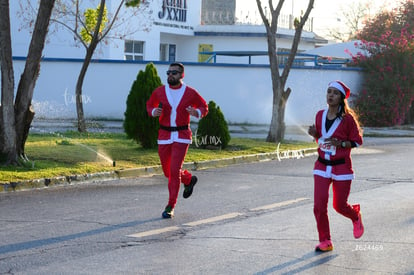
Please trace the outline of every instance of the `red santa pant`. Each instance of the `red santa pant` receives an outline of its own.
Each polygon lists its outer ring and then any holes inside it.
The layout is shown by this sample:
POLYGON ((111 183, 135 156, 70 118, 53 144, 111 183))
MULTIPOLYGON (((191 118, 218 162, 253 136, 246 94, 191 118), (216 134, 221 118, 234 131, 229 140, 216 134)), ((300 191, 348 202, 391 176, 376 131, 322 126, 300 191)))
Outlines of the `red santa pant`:
POLYGON ((168 182, 169 198, 168 204, 174 208, 177 202, 177 199, 181 182, 186 185, 190 184, 191 179, 192 175, 186 170, 182 171, 182 166, 187 152, 189 147, 189 144, 174 142, 171 144, 160 144, 158 147, 158 152, 160 159, 164 175, 168 178, 168 182))
POLYGON ((353 221, 356 221, 358 218, 358 213, 347 202, 351 187, 351 180, 343 181, 337 181, 330 178, 325 178, 314 174, 314 213, 316 220, 319 237, 320 242, 331 239, 330 232, 328 214, 328 209, 329 189, 332 182, 333 189, 333 207, 336 211, 344 216, 349 218, 353 221))

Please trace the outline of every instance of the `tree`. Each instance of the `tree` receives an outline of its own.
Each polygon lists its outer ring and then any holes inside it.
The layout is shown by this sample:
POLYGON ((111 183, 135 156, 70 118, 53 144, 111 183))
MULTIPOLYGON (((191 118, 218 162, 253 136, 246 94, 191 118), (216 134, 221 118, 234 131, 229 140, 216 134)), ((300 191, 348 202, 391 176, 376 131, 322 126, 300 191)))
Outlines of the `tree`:
POLYGON ((377 42, 384 43, 384 35, 386 35, 387 43, 385 44, 390 44, 394 38, 400 37, 401 31, 406 28, 408 31, 413 32, 414 13, 414 2, 411 0, 405 0, 405 2, 401 2, 400 6, 390 11, 385 10, 381 12, 367 22, 365 26, 362 30, 358 35, 359 39, 372 42, 377 42))
POLYGON ((82 14, 79 7, 79 0, 72 0, 72 3, 75 8, 75 11, 62 5, 59 12, 63 16, 59 19, 53 19, 53 21, 60 24, 72 32, 76 38, 84 47, 86 51, 85 57, 77 81, 75 90, 76 98, 76 104, 78 123, 78 132, 87 132, 82 99, 82 89, 87 70, 91 61, 98 44, 104 40, 113 27, 121 9, 124 4, 128 7, 138 7, 141 1, 137 0, 131 1, 122 0, 116 10, 110 21, 106 15, 106 11, 105 0, 101 0, 96 10, 88 9, 82 14), (74 26, 68 25, 64 20, 68 17, 75 17, 74 26), (79 32, 79 23, 82 27, 83 26, 79 32))
POLYGON ((55 0, 40 0, 38 11, 24 70, 20 78, 15 99, 14 98, 14 72, 12 60, 12 52, 10 26, 9 0, 0 0, 0 47, 1 85, 0 128, 0 141, 2 145, 0 152, 1 158, 6 165, 16 165, 20 164, 27 159, 25 152, 25 145, 34 113, 31 106, 35 84, 39 74, 41 57, 55 0))
MULTIPOLYGON (((86 125, 82 100, 82 89, 88 68, 94 54, 99 44, 103 43, 108 44, 110 39, 124 39, 128 34, 135 33, 138 29, 145 30, 151 24, 151 20, 147 20, 148 24, 143 21, 138 24, 128 24, 129 19, 133 18, 136 19, 139 11, 141 15, 151 16, 151 12, 145 12, 149 5, 148 1, 134 0, 121 0, 117 5, 114 14, 107 14, 107 10, 105 4, 106 0, 100 0, 96 8, 89 8, 82 10, 83 6, 83 2, 79 0, 58 0, 51 19, 51 34, 58 32, 62 28, 67 30, 73 34, 74 42, 76 46, 81 45, 85 50, 85 58, 78 76, 75 89, 76 107, 76 111, 78 119, 78 130, 81 132, 86 132, 86 125), (133 9, 124 9, 125 13, 120 14, 124 5, 128 8, 135 8, 133 9), (115 33, 115 29, 122 29, 122 33, 115 33), (115 34, 110 37, 110 32, 115 34), (141 6, 141 2, 146 4, 141 6)), ((27 2, 27 4, 21 4, 22 11, 19 13, 25 20, 26 28, 32 24, 33 10, 31 6, 31 0, 19 0, 27 2)))
POLYGON ((267 18, 262 5, 261 0, 256 0, 260 15, 264 23, 266 29, 271 78, 272 82, 273 98, 272 117, 269 132, 266 140, 269 142, 279 142, 283 140, 285 132, 285 125, 284 118, 287 101, 291 92, 290 88, 285 89, 286 82, 296 54, 300 40, 302 31, 305 24, 313 7, 314 0, 310 0, 306 11, 297 23, 291 49, 286 63, 281 74, 279 71, 279 65, 277 55, 277 26, 278 18, 284 2, 284 0, 279 0, 275 8, 271 0, 268 1, 270 12, 269 18, 267 18))
POLYGON ((139 72, 135 81, 134 81, 129 94, 127 98, 125 116, 123 126, 128 138, 135 140, 137 143, 141 144, 143 148, 155 148, 157 145, 157 141, 159 125, 159 120, 148 116, 146 108, 146 103, 150 97, 154 89, 162 85, 161 80, 153 63, 148 63, 144 71, 139 72))
POLYGON ((361 43, 359 46, 368 52, 369 56, 358 55, 353 57, 356 64, 364 69, 365 76, 362 89, 355 98, 354 103, 359 113, 361 121, 365 126, 389 126, 400 125, 407 121, 414 101, 414 2, 412 1, 407 1, 398 8, 390 12, 384 11, 368 22, 360 34, 361 43))
POLYGON ((360 2, 353 4, 346 3, 346 9, 341 8, 341 14, 339 20, 344 21, 347 28, 345 32, 338 29, 330 29, 329 34, 333 39, 344 42, 347 41, 352 40, 356 38, 358 33, 361 29, 365 21, 367 21, 369 14, 370 14, 372 2, 368 1, 366 3, 360 2))

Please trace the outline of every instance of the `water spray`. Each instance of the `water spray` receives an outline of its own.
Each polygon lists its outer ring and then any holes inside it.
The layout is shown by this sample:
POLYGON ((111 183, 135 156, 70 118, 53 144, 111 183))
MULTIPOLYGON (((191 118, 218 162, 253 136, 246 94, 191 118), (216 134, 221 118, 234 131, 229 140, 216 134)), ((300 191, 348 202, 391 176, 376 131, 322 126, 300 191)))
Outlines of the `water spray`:
MULTIPOLYGON (((116 165, 116 162, 107 156, 101 153, 82 143, 76 141, 57 132, 50 132, 48 133, 58 136, 56 137, 64 138, 71 141, 75 144, 84 148, 85 149, 90 151, 94 153, 101 158, 110 163, 112 163, 113 167, 117 166, 116 165)), ((34 167, 34 162, 32 162, 32 167, 34 167)))

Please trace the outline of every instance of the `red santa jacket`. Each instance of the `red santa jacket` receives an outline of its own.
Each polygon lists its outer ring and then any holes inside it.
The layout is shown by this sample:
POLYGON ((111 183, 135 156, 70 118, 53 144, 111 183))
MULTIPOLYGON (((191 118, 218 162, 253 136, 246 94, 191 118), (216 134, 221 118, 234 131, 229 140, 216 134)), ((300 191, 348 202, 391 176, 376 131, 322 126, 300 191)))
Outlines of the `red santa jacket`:
POLYGON ((160 128, 158 135, 158 144, 169 144, 173 142, 191 143, 192 139, 192 133, 189 126, 190 122, 190 115, 186 109, 186 108, 190 106, 198 110, 199 118, 206 116, 208 112, 208 106, 206 102, 194 88, 187 86, 184 83, 179 89, 172 89, 168 86, 160 86, 154 90, 146 104, 147 111, 150 116, 153 116, 153 110, 161 105, 163 110, 161 115, 159 118, 160 125, 167 127, 183 127, 188 126, 188 128, 176 131, 171 131, 160 128))
POLYGON ((338 118, 336 119, 328 131, 327 132, 325 126, 328 109, 324 110, 320 110, 316 115, 315 125, 317 131, 316 140, 318 143, 318 154, 320 159, 342 163, 335 165, 327 165, 318 160, 315 162, 314 169, 314 174, 327 178, 332 178, 336 180, 350 180, 354 179, 354 173, 352 168, 351 153, 351 148, 346 148, 330 146, 325 143, 325 139, 330 138, 336 138, 342 141, 353 141, 358 146, 362 145, 363 141, 357 125, 352 115, 346 114, 342 119, 338 118))

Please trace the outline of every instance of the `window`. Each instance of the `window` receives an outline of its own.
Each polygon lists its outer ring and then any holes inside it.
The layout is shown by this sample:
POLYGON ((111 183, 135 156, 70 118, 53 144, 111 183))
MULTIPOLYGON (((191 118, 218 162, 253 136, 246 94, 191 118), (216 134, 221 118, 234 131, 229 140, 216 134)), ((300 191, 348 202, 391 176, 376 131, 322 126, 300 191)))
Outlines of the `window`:
POLYGON ((176 60, 175 61, 176 57, 176 45, 172 44, 170 44, 169 47, 169 62, 175 62, 176 60))
POLYGON ((168 61, 168 44, 160 44, 160 61, 168 61))
POLYGON ((144 42, 142 41, 136 41, 126 40, 125 43, 125 50, 124 48, 125 56, 125 60, 143 60, 144 54, 144 42))
POLYGON ((160 61, 164 61, 175 62, 176 56, 176 45, 172 44, 160 44, 160 61))

